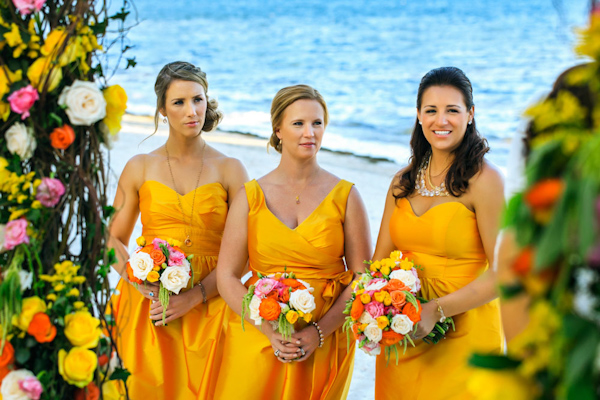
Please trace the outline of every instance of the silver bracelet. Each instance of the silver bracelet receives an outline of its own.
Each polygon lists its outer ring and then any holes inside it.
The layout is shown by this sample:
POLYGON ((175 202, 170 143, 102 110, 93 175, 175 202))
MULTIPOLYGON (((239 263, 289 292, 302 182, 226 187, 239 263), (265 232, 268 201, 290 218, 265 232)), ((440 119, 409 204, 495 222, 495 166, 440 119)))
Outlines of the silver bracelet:
POLYGON ((324 338, 323 333, 320 327, 317 322, 313 321, 312 324, 317 329, 319 336, 319 343, 318 347, 321 348, 324 344, 324 338))
POLYGON ((203 300, 202 302, 204 305, 207 301, 206 292, 204 287, 202 283, 200 282, 197 283, 197 284, 200 288, 201 292, 203 296, 203 300))

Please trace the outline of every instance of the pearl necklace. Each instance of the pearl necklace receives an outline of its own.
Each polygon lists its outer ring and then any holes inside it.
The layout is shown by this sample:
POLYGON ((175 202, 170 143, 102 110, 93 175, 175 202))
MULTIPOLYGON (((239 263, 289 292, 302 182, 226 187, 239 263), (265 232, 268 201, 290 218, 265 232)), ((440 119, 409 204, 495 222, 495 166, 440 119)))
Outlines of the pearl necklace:
POLYGON ((429 176, 427 176, 428 182, 432 188, 432 190, 428 189, 425 181, 427 170, 431 160, 431 154, 429 157, 423 161, 421 166, 418 171, 417 178, 416 186, 417 191, 421 196, 428 197, 445 197, 449 196, 449 192, 447 191, 445 186, 445 182, 442 182, 440 186, 436 186, 432 184, 429 176))

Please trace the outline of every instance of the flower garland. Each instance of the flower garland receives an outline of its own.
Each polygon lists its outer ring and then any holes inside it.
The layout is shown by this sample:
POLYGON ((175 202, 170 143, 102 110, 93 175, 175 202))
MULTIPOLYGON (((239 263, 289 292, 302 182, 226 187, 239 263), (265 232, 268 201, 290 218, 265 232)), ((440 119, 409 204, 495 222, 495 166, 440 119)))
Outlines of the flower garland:
MULTIPOLYGON (((84 2, 72 0, 0 0, 0 192, 0 399, 13 399, 116 398, 127 397, 125 383, 128 373, 122 368, 111 337, 113 330, 112 317, 103 313, 111 294, 107 277, 110 266, 115 260, 114 252, 106 248, 107 222, 114 210, 106 204, 107 173, 103 145, 109 147, 119 131, 127 100, 126 92, 118 85, 107 85, 104 73, 106 50, 122 42, 127 29, 125 23, 131 4, 126 0, 118 13, 109 15, 106 3, 84 2), (113 31, 111 42, 106 34, 109 21, 113 31)), ((133 59, 128 59, 128 66, 136 64, 133 59)), ((119 57, 127 48, 121 47, 119 57)))
POLYGON ((470 363, 480 367, 469 382, 470 389, 482 399, 595 399, 600 393, 600 102, 600 14, 599 10, 592 13, 590 26, 580 32, 582 39, 576 50, 581 55, 591 58, 593 62, 571 69, 564 78, 567 87, 581 89, 591 97, 584 100, 571 91, 561 90, 556 96, 545 100, 529 109, 527 113, 532 119, 533 129, 539 134, 530 141, 531 152, 526 166, 527 188, 510 200, 504 223, 515 232, 517 243, 522 250, 512 266, 512 272, 518 279, 501 287, 502 296, 507 299, 524 294, 530 301, 528 323, 524 330, 509 343, 507 356, 474 355, 470 363))

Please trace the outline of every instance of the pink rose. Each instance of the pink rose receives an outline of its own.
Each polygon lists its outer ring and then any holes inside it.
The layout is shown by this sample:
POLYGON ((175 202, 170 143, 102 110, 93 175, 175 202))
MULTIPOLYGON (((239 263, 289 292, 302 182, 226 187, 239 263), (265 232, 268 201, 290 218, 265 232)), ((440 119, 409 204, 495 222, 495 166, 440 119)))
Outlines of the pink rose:
POLYGON ((13 0, 13 3, 22 15, 27 15, 34 11, 39 12, 47 0, 13 0))
POLYGON ((379 343, 375 343, 370 341, 366 341, 361 348, 364 351, 368 354, 374 356, 376 356, 380 354, 380 347, 379 343))
POLYGON ((278 282, 278 281, 275 280, 270 278, 262 278, 256 283, 255 288, 254 294, 260 298, 261 298, 269 294, 276 286, 278 282))
POLYGON ((18 382, 20 388, 30 399, 35 400, 39 400, 43 391, 43 387, 39 381, 36 377, 28 377, 18 382))
POLYGON ((30 112, 29 111, 33 105, 39 98, 38 91, 30 85, 29 85, 12 93, 7 99, 9 101, 11 110, 14 112, 22 115, 21 118, 23 120, 30 116, 30 112))
POLYGON ((8 250, 12 249, 18 245, 24 243, 29 244, 29 238, 27 235, 26 230, 28 223, 25 218, 22 218, 10 221, 6 224, 5 233, 5 240, 4 247, 8 250))
POLYGON ((169 248, 170 252, 169 251, 169 256, 168 265, 171 266, 179 266, 183 265, 183 261, 186 259, 184 254, 181 252, 174 250, 171 249, 173 248, 169 248))
POLYGON ((52 178, 42 178, 42 182, 40 184, 37 189, 36 198, 40 203, 46 207, 50 208, 55 206, 60 200, 62 196, 65 192, 64 186, 60 180, 52 178))
POLYGON ((161 243, 169 248, 167 241, 158 238, 154 238, 152 242, 153 245, 155 250, 161 249, 160 248, 161 243))
POLYGON ((384 310, 384 315, 387 315, 391 313, 392 315, 396 315, 400 313, 394 306, 386 306, 384 310))
POLYGON ((380 303, 376 301, 373 301, 365 305, 365 309, 373 318, 377 318, 383 315, 384 315, 384 307, 383 303, 380 303))

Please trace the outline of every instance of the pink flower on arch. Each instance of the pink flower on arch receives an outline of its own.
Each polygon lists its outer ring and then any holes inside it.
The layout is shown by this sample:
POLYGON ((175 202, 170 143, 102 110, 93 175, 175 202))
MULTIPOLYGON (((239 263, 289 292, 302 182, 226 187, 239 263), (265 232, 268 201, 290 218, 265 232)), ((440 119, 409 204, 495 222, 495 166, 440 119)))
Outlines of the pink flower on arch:
POLYGON ((7 223, 5 228, 4 249, 11 250, 18 245, 24 243, 29 244, 29 238, 26 231, 28 223, 25 218, 20 218, 7 223))
POLYGON ((19 387, 30 399, 35 400, 39 400, 43 391, 43 387, 39 381, 35 376, 32 376, 19 381, 18 383, 19 387))
POLYGON ((42 182, 40 184, 37 189, 36 198, 43 206, 50 208, 54 207, 60 200, 62 196, 65 192, 64 186, 60 180, 53 178, 42 178, 42 182))
POLYGON ((21 119, 23 120, 30 116, 30 110, 34 103, 39 99, 39 95, 37 90, 31 84, 12 93, 7 99, 9 101, 11 110, 16 113, 21 114, 21 119))
POLYGON ((34 11, 39 12, 42 8, 46 1, 47 0, 12 0, 15 6, 19 12, 23 15, 28 15, 34 11))

